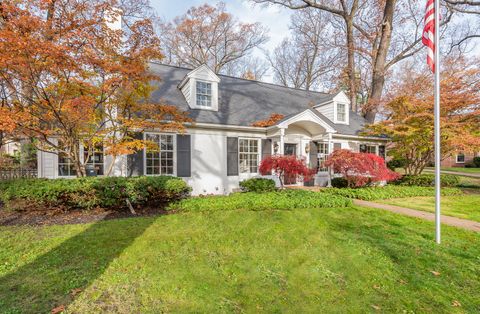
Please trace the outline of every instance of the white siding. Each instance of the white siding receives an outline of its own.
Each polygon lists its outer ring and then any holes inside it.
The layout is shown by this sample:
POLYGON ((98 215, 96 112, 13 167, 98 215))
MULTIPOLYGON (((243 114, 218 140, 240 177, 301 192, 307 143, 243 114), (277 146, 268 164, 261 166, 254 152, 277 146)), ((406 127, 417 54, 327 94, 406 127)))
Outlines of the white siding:
POLYGON ((334 103, 332 102, 316 108, 316 110, 317 110, 331 121, 333 122, 334 120, 334 103))

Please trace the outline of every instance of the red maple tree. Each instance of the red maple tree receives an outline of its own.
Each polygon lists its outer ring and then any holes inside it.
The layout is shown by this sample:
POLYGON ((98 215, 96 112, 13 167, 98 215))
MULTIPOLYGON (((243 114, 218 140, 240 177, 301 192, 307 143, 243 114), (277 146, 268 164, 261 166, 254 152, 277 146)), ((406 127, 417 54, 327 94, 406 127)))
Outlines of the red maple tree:
POLYGON ((272 113, 268 119, 256 121, 257 122, 252 123, 252 126, 257 127, 268 127, 274 125, 285 117, 283 114, 273 113, 272 113))
POLYGON ((304 160, 292 155, 272 155, 274 156, 269 156, 262 160, 259 169, 260 173, 263 175, 271 174, 273 172, 279 179, 281 187, 282 189, 284 186, 283 178, 287 177, 291 178, 295 178, 301 177, 305 181, 309 181, 317 170, 308 168, 304 160))
POLYGON ((359 187, 364 186, 370 183, 385 181, 391 181, 396 179, 401 175, 388 169, 383 158, 374 154, 366 153, 358 153, 348 150, 342 149, 333 152, 325 163, 325 166, 333 168, 334 172, 342 175, 347 181, 349 187, 359 187))

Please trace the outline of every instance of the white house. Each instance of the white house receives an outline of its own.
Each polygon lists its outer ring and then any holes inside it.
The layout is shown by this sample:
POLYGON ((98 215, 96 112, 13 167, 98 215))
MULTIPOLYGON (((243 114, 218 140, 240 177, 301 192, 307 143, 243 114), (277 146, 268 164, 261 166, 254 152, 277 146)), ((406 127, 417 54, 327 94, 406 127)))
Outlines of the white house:
MULTIPOLYGON (((295 89, 272 84, 215 74, 206 66, 190 69, 152 63, 151 70, 162 79, 155 83, 156 89, 152 95, 152 101, 174 105, 187 112, 195 122, 187 127, 187 133, 183 135, 152 130, 137 135, 159 143, 160 151, 151 152, 145 149, 119 159, 115 162, 113 174, 119 176, 154 175, 171 175, 181 177, 192 187, 194 194, 226 194, 239 187, 239 182, 245 179, 258 176, 258 166, 263 157, 272 154, 291 154, 305 158, 310 167, 318 167, 318 173, 314 181, 306 184, 325 185, 328 177, 323 162, 329 153, 339 148, 370 152, 384 156, 386 139, 359 135, 366 121, 361 116, 351 111, 348 98, 343 92, 331 94, 295 89), (251 126, 256 121, 268 119, 272 113, 282 114, 286 117, 274 125, 266 128, 251 126)), ((40 152, 38 158, 39 177, 56 178, 75 176, 73 168, 68 159, 53 153, 40 152)), ((111 161, 100 147, 88 162, 102 176, 111 161)), ((288 182, 292 184, 305 184, 302 182, 288 182)))

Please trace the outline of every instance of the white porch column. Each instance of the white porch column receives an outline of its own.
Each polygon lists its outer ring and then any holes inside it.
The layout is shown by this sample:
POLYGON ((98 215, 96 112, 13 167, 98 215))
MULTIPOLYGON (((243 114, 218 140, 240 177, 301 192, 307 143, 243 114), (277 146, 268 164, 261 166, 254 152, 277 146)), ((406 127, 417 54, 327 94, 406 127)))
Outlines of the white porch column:
MULTIPOLYGON (((332 137, 332 133, 329 132, 328 135, 328 150, 329 156, 333 151, 333 146, 332 137)), ((332 187, 331 183, 332 171, 330 166, 328 169, 328 178, 327 187, 332 187)), ((328 159, 328 156, 327 157, 328 159)))
POLYGON ((280 128, 280 141, 279 154, 282 155, 284 154, 284 140, 285 132, 285 128, 280 128))

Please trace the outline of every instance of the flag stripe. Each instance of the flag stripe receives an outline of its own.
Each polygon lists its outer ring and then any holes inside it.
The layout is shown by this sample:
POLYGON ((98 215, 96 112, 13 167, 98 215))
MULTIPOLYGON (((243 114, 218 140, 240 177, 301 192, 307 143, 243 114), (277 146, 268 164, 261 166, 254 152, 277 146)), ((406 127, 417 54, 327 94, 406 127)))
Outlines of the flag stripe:
POLYGON ((425 13, 423 34, 422 38, 422 42, 427 48, 427 63, 433 73, 435 73, 435 68, 434 55, 436 47, 435 46, 434 33, 435 35, 435 4, 434 0, 427 0, 425 13))

